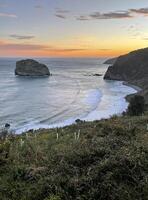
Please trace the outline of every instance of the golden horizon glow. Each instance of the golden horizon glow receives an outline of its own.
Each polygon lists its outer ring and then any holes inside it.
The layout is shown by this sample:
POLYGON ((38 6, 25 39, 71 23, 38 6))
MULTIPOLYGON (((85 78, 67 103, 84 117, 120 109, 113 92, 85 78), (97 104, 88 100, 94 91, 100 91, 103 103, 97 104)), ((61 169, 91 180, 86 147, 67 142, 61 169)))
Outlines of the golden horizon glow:
MULTIPOLYGON (((34 43, 14 43, 11 41, 2 41, 1 39, 0 44, 0 57, 9 57, 10 55, 13 57, 40 57, 115 57, 126 54, 134 50, 147 47, 147 46, 143 41, 142 45, 140 42, 134 43, 134 42, 128 46, 120 44, 118 44, 112 49, 95 48, 98 46, 90 47, 86 48, 82 46, 79 46, 79 48, 76 48, 76 46, 69 46, 65 46, 65 48, 61 48, 59 47, 53 48, 49 45, 34 43)), ((111 42, 112 41, 108 42, 109 46, 115 46, 112 44, 115 41, 111 42)), ((98 39, 97 41, 96 39, 96 44, 99 43, 98 39)), ((101 45, 101 40, 100 43, 101 45)))
MULTIPOLYGON (((57 53, 57 52, 53 50, 53 51, 48 52, 40 51, 29 51, 25 50, 22 52, 16 50, 14 51, 8 50, 7 52, 7 56, 5 52, 0 52, 0 57, 34 57, 115 57, 126 54, 130 52, 141 48, 128 48, 130 49, 117 49, 112 51, 108 51, 108 53, 97 50, 85 50, 85 52, 81 51, 81 50, 76 52, 74 51, 66 52, 65 54, 65 50, 59 50, 61 51, 57 53)), ((142 48, 144 47, 140 47, 142 48)))

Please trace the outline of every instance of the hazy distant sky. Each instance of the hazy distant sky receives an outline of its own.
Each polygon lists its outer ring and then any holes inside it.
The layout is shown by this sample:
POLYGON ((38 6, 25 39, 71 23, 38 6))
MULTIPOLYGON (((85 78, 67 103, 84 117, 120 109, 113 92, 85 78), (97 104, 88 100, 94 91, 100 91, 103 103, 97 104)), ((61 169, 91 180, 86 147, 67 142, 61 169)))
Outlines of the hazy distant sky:
POLYGON ((0 0, 0 56, 58 56, 113 56, 122 54, 138 48, 148 47, 148 0, 0 0))

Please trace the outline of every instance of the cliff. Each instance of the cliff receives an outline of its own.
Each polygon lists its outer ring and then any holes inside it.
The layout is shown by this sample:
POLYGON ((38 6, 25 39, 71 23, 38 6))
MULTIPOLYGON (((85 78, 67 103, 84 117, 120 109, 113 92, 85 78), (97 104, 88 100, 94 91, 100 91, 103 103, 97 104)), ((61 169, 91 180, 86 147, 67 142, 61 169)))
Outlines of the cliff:
POLYGON ((112 58, 105 61, 103 64, 114 64, 116 62, 117 58, 116 56, 116 58, 112 58))
POLYGON ((146 103, 148 103, 148 48, 144 48, 146 49, 141 49, 134 51, 130 52, 130 53, 119 57, 113 65, 109 67, 104 77, 104 79, 113 80, 126 81, 127 83, 135 85, 143 89, 139 93, 145 97, 146 103))

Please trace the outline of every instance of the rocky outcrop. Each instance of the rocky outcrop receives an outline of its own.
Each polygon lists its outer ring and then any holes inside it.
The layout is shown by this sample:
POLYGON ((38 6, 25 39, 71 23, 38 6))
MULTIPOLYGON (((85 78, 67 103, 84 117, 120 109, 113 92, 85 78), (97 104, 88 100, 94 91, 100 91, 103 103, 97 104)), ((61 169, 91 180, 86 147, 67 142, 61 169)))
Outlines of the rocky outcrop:
POLYGON ((131 52, 130 53, 119 57, 113 65, 109 67, 104 77, 104 79, 112 80, 116 80, 125 81, 131 84, 133 84, 142 88, 143 90, 139 93, 144 96, 147 103, 148 103, 148 48, 144 48, 146 49, 142 49, 131 52))
POLYGON ((49 70, 47 66, 36 61, 31 59, 25 59, 27 60, 23 60, 16 62, 16 64, 15 75, 24 76, 49 76, 50 74, 49 70))
POLYGON ((95 76, 102 76, 102 74, 98 74, 100 73, 96 74, 98 73, 92 75, 95 76))
POLYGON ((6 123, 4 127, 0 129, 0 139, 4 140, 4 138, 5 140, 7 136, 10 135, 10 124, 6 123))
POLYGON ((103 64, 111 64, 112 65, 116 62, 117 58, 116 56, 116 58, 112 58, 105 61, 103 64))

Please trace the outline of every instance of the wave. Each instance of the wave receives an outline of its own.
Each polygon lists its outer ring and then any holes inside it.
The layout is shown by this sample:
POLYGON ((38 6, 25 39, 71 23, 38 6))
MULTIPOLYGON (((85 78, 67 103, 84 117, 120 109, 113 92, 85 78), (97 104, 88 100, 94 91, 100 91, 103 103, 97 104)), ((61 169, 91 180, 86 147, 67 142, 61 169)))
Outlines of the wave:
MULTIPOLYGON (((24 132, 26 132, 33 129, 34 130, 44 129, 57 128, 64 127, 69 125, 74 124, 77 119, 81 119, 81 121, 84 117, 88 115, 88 113, 84 113, 80 116, 81 115, 74 117, 70 118, 63 121, 62 120, 55 123, 49 124, 44 123, 48 121, 52 118, 48 118, 40 121, 33 120, 26 124, 20 127, 14 129, 16 134, 20 134, 24 132)), ((90 90, 86 96, 86 97, 83 101, 83 103, 89 104, 91 108, 91 112, 95 110, 100 102, 101 102, 102 95, 100 91, 101 90, 95 89, 94 90, 90 90)), ((62 113, 64 112, 62 111, 59 113, 55 115, 57 116, 62 113)))
POLYGON ((131 87, 124 85, 123 82, 119 81, 115 81, 117 82, 114 82, 116 87, 115 88, 111 88, 110 91, 115 92, 116 92, 116 95, 112 96, 110 94, 106 94, 102 95, 101 103, 98 105, 96 109, 89 113, 86 117, 82 118, 82 120, 89 121, 99 120, 104 118, 105 119, 109 118, 113 115, 121 115, 122 112, 126 111, 127 108, 129 104, 126 100, 125 98, 127 95, 137 93, 137 90, 131 87), (122 90, 122 94, 121 92, 122 90))
POLYGON ((42 124, 41 122, 33 121, 32 121, 21 127, 15 130, 16 134, 20 134, 24 132, 28 131, 32 129, 34 130, 43 129, 58 128, 67 126, 75 123, 76 119, 80 119, 86 121, 90 121, 99 120, 103 118, 107 119, 108 118, 115 114, 119 115, 120 114, 127 109, 129 103, 125 100, 125 96, 129 94, 132 94, 138 92, 135 89, 128 86, 124 86, 122 82, 117 82, 117 87, 113 90, 120 93, 119 94, 111 97, 110 94, 103 94, 98 90, 92 90, 87 94, 85 100, 84 98, 84 103, 88 104, 90 105, 92 109, 89 113, 85 113, 80 116, 73 117, 63 121, 62 120, 58 122, 50 124, 42 124), (120 94, 121 89, 124 93, 120 94), (126 91, 126 95, 125 92, 125 90, 126 91))

